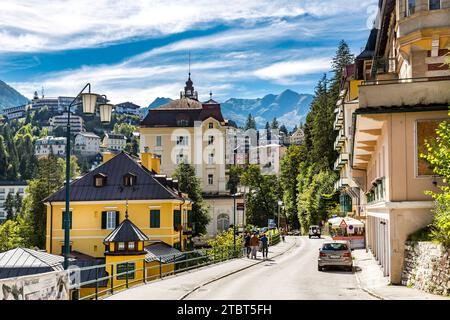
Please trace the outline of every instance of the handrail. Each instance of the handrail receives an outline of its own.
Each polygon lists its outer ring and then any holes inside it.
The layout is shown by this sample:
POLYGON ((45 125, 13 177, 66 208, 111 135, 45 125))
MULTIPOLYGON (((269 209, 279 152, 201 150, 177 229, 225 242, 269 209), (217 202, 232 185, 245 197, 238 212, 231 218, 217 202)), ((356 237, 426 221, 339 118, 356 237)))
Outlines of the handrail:
POLYGON ((450 80, 450 76, 437 76, 435 77, 427 77, 405 78, 394 79, 376 80, 364 80, 361 85, 362 86, 371 86, 376 85, 391 84, 412 83, 422 82, 435 81, 443 81, 450 80))
POLYGON ((196 250, 175 254, 169 254, 161 256, 157 259, 149 262, 159 262, 159 264, 152 266, 145 266, 146 259, 144 258, 130 260, 79 268, 77 271, 83 272, 96 269, 96 279, 80 282, 76 287, 76 291, 88 285, 96 284, 94 293, 81 297, 79 291, 76 293, 79 300, 94 299, 98 299, 102 295, 112 294, 117 290, 127 289, 132 285, 136 283, 145 283, 166 277, 167 276, 213 264, 232 259, 244 256, 243 248, 239 247, 235 249, 231 247, 223 248, 212 248, 204 250, 196 250), (167 264, 173 264, 173 270, 163 272, 162 265, 163 257, 173 258, 167 264), (143 267, 135 268, 128 271, 128 263, 142 262, 143 267), (126 270, 118 273, 114 272, 119 264, 127 264, 126 270), (104 288, 99 289, 99 283, 105 281, 109 281, 104 288), (107 275, 99 277, 99 271, 103 268, 107 275), (126 282, 120 284, 114 285, 117 280, 126 282), (149 270, 156 271, 155 274, 149 275, 149 270), (117 279, 122 276, 126 277, 123 279, 117 279), (134 275, 133 279, 129 275, 134 275))

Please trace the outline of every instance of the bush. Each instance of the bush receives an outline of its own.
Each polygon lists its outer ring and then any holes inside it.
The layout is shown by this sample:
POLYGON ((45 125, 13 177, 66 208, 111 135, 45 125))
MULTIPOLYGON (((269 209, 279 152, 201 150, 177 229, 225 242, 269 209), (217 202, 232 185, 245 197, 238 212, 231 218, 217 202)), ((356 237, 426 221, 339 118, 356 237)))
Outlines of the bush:
POLYGON ((427 227, 420 229, 413 233, 408 236, 407 240, 410 241, 430 241, 432 240, 431 233, 432 231, 431 226, 427 226, 427 227))

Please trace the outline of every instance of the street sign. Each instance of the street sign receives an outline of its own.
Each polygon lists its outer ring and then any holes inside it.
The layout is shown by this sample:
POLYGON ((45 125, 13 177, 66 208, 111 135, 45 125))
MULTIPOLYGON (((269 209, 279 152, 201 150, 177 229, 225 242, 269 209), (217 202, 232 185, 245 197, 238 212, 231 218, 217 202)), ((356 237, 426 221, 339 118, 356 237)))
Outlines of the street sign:
POLYGON ((349 234, 353 234, 355 230, 354 229, 353 225, 349 225, 347 231, 349 234))
POLYGON ((244 211, 245 205, 244 207, 244 203, 237 203, 237 210, 240 211, 244 211))
POLYGON ((343 219, 340 224, 339 227, 340 228, 347 228, 347 225, 344 219, 343 219))

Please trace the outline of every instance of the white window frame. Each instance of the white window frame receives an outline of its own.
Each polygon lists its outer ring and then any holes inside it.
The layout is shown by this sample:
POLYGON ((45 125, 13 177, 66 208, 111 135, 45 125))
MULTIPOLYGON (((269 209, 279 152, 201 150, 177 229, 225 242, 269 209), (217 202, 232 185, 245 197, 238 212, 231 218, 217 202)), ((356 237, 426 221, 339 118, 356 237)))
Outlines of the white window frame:
POLYGON ((406 0, 406 16, 408 17, 416 13, 417 4, 417 0, 414 0, 414 12, 412 13, 410 13, 410 5, 409 1, 411 0, 406 0))
POLYGON ((214 153, 209 153, 208 156, 208 165, 214 165, 214 153))
POLYGON ((176 145, 179 146, 188 146, 189 140, 189 136, 177 136, 176 139, 176 145))
POLYGON ((116 227, 116 211, 107 211, 106 216, 106 229, 110 230, 114 230, 116 227))
POLYGON ((208 174, 208 185, 213 185, 214 183, 214 175, 212 174, 208 174))
POLYGON ((431 9, 430 4, 431 6, 431 0, 428 0, 428 11, 430 11, 441 10, 442 8, 442 0, 439 0, 439 8, 437 9, 431 9))
POLYGON ((214 136, 213 135, 209 135, 208 138, 208 145, 213 145, 214 143, 214 136))
POLYGON ((177 154, 176 159, 176 163, 179 164, 183 162, 184 162, 185 159, 184 154, 177 154))
POLYGON ((162 136, 156 136, 155 141, 156 139, 155 143, 156 147, 161 147, 162 145, 162 136))
POLYGON ((135 250, 135 242, 128 242, 128 250, 135 250))

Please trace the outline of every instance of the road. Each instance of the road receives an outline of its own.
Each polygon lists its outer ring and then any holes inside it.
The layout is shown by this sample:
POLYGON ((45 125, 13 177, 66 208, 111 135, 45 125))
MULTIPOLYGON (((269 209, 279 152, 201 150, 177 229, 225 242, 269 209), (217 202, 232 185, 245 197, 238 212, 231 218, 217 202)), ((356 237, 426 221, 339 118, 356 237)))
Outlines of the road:
POLYGON ((209 300, 222 299, 226 300, 235 299, 239 300, 258 299, 276 300, 287 299, 328 299, 339 300, 344 299, 363 300, 375 298, 359 288, 355 275, 347 271, 335 270, 330 270, 319 272, 317 268, 317 260, 318 250, 325 239, 309 239, 305 237, 299 237, 294 248, 280 256, 209 284, 193 291, 185 297, 186 299, 209 300))

